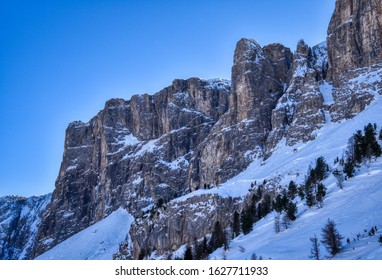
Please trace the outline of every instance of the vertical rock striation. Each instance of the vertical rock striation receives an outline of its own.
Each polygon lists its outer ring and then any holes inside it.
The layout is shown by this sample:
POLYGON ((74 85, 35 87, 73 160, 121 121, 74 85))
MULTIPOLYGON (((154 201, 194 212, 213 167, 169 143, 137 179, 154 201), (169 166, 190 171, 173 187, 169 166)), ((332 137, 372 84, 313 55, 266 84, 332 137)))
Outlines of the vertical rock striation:
POLYGON ((327 39, 329 54, 329 66, 332 79, 337 87, 340 85, 342 76, 347 74, 348 71, 358 68, 367 67, 381 62, 382 58, 382 0, 337 0, 334 12, 329 25, 327 39))

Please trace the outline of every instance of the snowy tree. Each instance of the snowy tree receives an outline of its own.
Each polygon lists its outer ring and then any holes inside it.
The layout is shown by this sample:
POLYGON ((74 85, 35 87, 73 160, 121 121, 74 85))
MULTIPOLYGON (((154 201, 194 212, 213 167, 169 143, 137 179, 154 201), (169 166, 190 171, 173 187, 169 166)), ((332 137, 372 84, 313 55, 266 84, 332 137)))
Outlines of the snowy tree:
POLYGON ((325 197, 326 193, 326 187, 321 183, 320 182, 317 186, 316 199, 317 203, 318 201, 319 207, 322 207, 323 199, 325 197))
POLYGON ((297 208, 297 204, 292 202, 289 202, 287 205, 286 210, 285 212, 287 217, 288 217, 290 221, 292 221, 296 220, 297 208))
POLYGON ((284 214, 282 218, 282 224, 285 229, 288 229, 291 223, 291 221, 288 216, 289 215, 284 214))
POLYGON ((233 237, 237 237, 240 233, 240 214, 236 211, 235 210, 233 217, 233 226, 232 224, 233 237))
POLYGON ((333 256, 340 252, 340 251, 342 247, 342 241, 341 241, 344 237, 340 235, 336 227, 336 225, 334 221, 330 219, 328 219, 328 221, 326 225, 322 229, 322 239, 321 241, 331 255, 333 256))
POLYGON ((193 260, 192 250, 190 246, 187 246, 184 256, 184 260, 193 260))
POLYGON ((364 149, 364 153, 365 157, 369 160, 373 157, 380 157, 382 153, 382 151, 380 145, 379 145, 377 140, 375 126, 374 127, 369 123, 364 129, 365 134, 364 139, 364 145, 365 145, 364 149))
POLYGON ((312 206, 316 205, 316 200, 315 196, 313 192, 312 186, 308 185, 310 186, 306 186, 305 189, 306 205, 309 207, 314 207, 312 206))
POLYGON ((286 196, 283 196, 279 194, 276 198, 274 202, 273 203, 273 208, 276 212, 281 213, 285 207, 287 200, 286 196))
POLYGON ((320 258, 320 244, 316 235, 315 233, 314 237, 311 237, 310 240, 312 243, 311 251, 311 255, 309 255, 309 258, 317 260, 321 259, 320 258))
POLYGON ((294 181, 290 181, 288 188, 288 197, 290 200, 294 200, 296 196, 298 193, 297 185, 296 185, 294 181))
POLYGON ((275 232, 276 234, 280 233, 280 214, 277 213, 274 218, 274 226, 275 232))
POLYGON ((250 209, 246 209, 248 210, 243 210, 241 213, 241 225, 242 231, 245 235, 249 233, 252 229, 253 223, 253 219, 252 214, 250 209))
POLYGON ((337 186, 341 189, 343 189, 343 184, 344 178, 343 171, 339 170, 340 169, 335 169, 333 172, 333 174, 335 177, 337 181, 337 186))
POLYGON ((314 170, 315 178, 316 179, 315 182, 321 181, 327 177, 327 172, 328 174, 329 167, 324 158, 323 156, 320 157, 316 159, 316 166, 314 170))
POLYGON ((346 175, 346 178, 350 178, 354 176, 355 168, 355 162, 353 161, 349 158, 347 158, 345 164, 344 162, 344 167, 343 171, 346 175))
POLYGON ((225 233, 219 221, 216 221, 211 237, 209 245, 214 250, 222 246, 227 242, 225 233))

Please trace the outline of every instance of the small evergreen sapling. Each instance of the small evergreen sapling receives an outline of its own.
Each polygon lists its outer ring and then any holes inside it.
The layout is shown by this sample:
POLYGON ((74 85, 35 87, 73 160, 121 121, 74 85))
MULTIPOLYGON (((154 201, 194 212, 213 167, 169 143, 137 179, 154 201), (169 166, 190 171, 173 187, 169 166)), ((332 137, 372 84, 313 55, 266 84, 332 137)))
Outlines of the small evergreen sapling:
POLYGON ((319 242, 317 237, 315 233, 314 237, 311 237, 310 240, 312 243, 311 251, 311 255, 309 255, 309 258, 317 260, 321 259, 320 258, 320 242, 319 242))

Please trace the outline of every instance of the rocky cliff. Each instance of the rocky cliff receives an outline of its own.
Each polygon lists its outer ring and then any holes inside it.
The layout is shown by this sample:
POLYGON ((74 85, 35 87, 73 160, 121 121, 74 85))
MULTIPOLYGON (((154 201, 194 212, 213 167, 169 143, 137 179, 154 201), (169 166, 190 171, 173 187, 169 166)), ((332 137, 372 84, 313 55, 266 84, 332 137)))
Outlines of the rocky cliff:
MULTIPOLYGON (((105 108, 87 123, 78 121, 70 124, 66 132, 64 155, 51 201, 44 211, 36 233, 29 257, 37 256, 74 234, 102 219, 121 206, 136 218, 130 230, 131 244, 121 247, 118 258, 139 258, 154 251, 158 254, 169 254, 180 247, 210 235, 217 221, 223 228, 232 226, 232 212, 243 208, 247 198, 231 194, 223 197, 216 194, 193 194, 195 190, 215 188, 246 169, 251 162, 269 157, 279 145, 291 145, 312 140, 316 137, 316 133, 326 122, 343 120, 352 117, 364 109, 382 89, 381 28, 381 2, 374 0, 338 0, 329 28, 327 42, 310 47, 302 40, 298 42, 295 52, 280 44, 272 44, 262 47, 254 39, 242 39, 237 43, 234 54, 231 81, 193 78, 186 80, 175 80, 172 85, 153 95, 135 95, 129 100, 113 99, 106 102, 105 108), (362 83, 363 78, 368 80, 367 84, 362 83)), ((3 234, 3 241, 10 236, 10 230, 3 234)), ((12 256, 3 254, 4 259, 12 256)))
POLYGON ((335 87, 333 93, 335 103, 331 110, 331 116, 334 121, 350 118, 363 110, 373 99, 372 94, 381 83, 377 79, 372 86, 366 85, 361 88, 355 88, 351 85, 353 80, 362 75, 367 75, 368 72, 373 72, 381 67, 382 57, 382 0, 337 0, 335 9, 329 25, 327 41, 330 78, 333 82, 335 87))
POLYGON ((381 62, 382 58, 382 0, 337 0, 335 10, 331 19, 328 30, 328 35, 327 39, 329 52, 329 65, 331 74, 331 78, 337 87, 341 82, 341 76, 346 75, 349 70, 353 70, 357 68, 368 67, 381 62))
POLYGON ((216 121, 228 110, 228 94, 230 90, 230 82, 218 79, 209 81, 194 78, 187 80, 175 80, 172 85, 153 95, 137 95, 126 101, 121 99, 108 101, 102 111, 88 123, 76 122, 70 124, 66 132, 65 149, 62 163, 51 203, 43 217, 34 254, 37 255, 77 232, 100 220, 119 207, 123 207, 136 217, 142 216, 142 210, 156 204, 160 201, 165 202, 189 192, 189 165, 195 149, 207 137, 216 121))
POLYGON ((27 259, 31 258, 31 254, 37 233, 39 227, 41 223, 41 218, 44 211, 51 198, 51 194, 43 196, 26 198, 13 196, 4 197, 0 198, 0 259, 6 259, 10 260, 17 259, 27 259))

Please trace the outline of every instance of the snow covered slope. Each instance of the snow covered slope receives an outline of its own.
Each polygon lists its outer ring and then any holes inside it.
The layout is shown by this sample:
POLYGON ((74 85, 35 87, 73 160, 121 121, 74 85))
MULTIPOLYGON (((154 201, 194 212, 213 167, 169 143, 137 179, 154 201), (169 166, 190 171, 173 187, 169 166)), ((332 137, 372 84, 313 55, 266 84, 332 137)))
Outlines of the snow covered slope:
POLYGON ((107 217, 99 222, 72 236, 38 257, 35 259, 44 260, 103 260, 112 259, 113 254, 117 252, 119 244, 129 238, 128 234, 130 226, 134 219, 126 210, 120 208, 107 217))
MULTIPOLYGON (((371 164, 369 168, 363 167, 355 177, 345 182, 342 190, 337 187, 333 175, 324 182, 328 187, 328 192, 322 208, 309 208, 301 201, 298 206, 299 210, 297 220, 291 223, 291 227, 276 234, 274 228, 274 213, 270 214, 255 224, 252 232, 246 235, 240 235, 231 242, 229 251, 223 253, 223 249, 218 249, 211 255, 209 259, 222 259, 224 254, 227 259, 250 259, 253 253, 264 259, 309 259, 311 244, 310 238, 315 235, 321 240, 321 230, 329 218, 335 222, 340 233, 344 238, 342 242, 345 247, 334 259, 382 259, 382 247, 377 238, 382 234, 382 159, 377 161, 371 164), (376 226, 378 230, 376 235, 369 237, 369 231, 376 226), (348 238, 351 243, 346 243, 348 238)), ((320 248, 322 258, 326 258, 329 254, 322 244, 320 248)))
MULTIPOLYGON (((344 238, 342 242, 344 246, 342 251, 334 258, 339 259, 382 259, 382 247, 378 240, 382 233, 382 159, 381 158, 356 171, 355 177, 344 182, 344 189, 339 189, 336 179, 332 174, 323 182, 328 189, 322 208, 315 207, 310 208, 305 205, 305 201, 296 200, 298 204, 298 216, 288 229, 276 234, 274 228, 274 221, 275 213, 273 212, 255 224, 252 231, 247 235, 242 235, 232 240, 229 250, 225 252, 220 248, 210 255, 210 259, 250 259, 253 253, 265 259, 309 259, 311 244, 310 238, 315 235, 321 240, 321 230, 329 219, 335 222, 340 233, 344 238), (372 227, 377 227, 377 234, 370 237, 369 232, 372 227)), ((317 136, 315 140, 290 146, 285 145, 282 140, 271 156, 263 161, 255 161, 243 172, 228 181, 219 187, 209 190, 199 190, 177 200, 186 200, 192 196, 205 193, 215 193, 225 197, 244 197, 247 193, 251 183, 271 179, 279 186, 287 186, 291 180, 299 184, 304 182, 309 166, 313 166, 317 158, 323 157, 332 169, 336 167, 335 160, 342 157, 347 147, 349 138, 358 130, 362 130, 369 123, 377 123, 379 132, 382 126, 382 98, 377 87, 374 93, 374 101, 362 112, 353 118, 339 122, 330 122, 330 114, 326 111, 326 124, 320 129, 316 131, 317 136)), ((331 86, 326 84, 322 88, 327 99, 331 99, 331 86)), ((321 243, 321 258, 330 257, 325 248, 321 243)), ((366 82, 358 78, 357 83, 366 82)), ((374 81, 365 81, 369 83, 374 81)))

